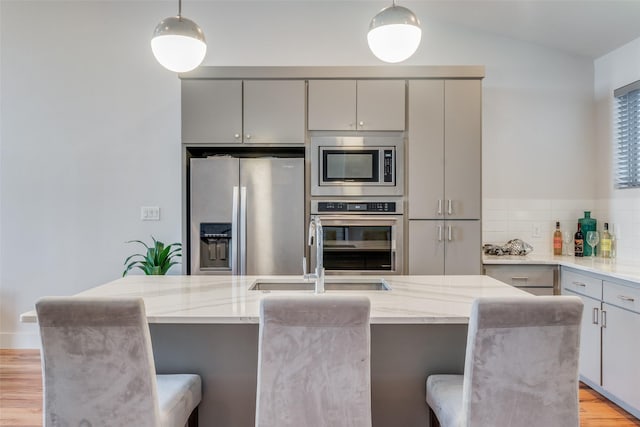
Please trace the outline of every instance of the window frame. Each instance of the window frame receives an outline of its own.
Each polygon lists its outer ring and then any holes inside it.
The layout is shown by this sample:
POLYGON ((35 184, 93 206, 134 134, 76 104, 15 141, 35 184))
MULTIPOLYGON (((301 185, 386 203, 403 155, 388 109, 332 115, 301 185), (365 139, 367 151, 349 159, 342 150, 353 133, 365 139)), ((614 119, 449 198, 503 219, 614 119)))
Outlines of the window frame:
POLYGON ((614 152, 614 189, 623 189, 640 188, 640 80, 614 90, 615 104, 615 140, 616 144, 614 152))

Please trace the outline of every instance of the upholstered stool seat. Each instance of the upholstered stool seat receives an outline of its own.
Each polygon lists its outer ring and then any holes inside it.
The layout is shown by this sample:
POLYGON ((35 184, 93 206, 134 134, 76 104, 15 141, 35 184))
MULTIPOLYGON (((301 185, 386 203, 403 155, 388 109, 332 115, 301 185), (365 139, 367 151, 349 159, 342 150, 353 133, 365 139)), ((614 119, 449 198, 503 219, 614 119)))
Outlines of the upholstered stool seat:
POLYGON ((528 427, 534 425, 549 427, 579 427, 578 394, 578 365, 580 329, 583 304, 578 297, 564 296, 542 297, 524 296, 516 298, 481 298, 474 301, 469 323, 464 375, 432 375, 428 377, 426 387, 426 401, 441 427, 528 427))
POLYGON ((274 296, 264 298, 261 303, 257 397, 256 406, 256 427, 371 427, 371 415, 369 301, 366 297, 350 296, 306 295, 291 297, 274 296))
POLYGON ((197 407, 201 400, 201 378, 196 374, 156 375, 150 336, 142 298, 76 298, 42 298, 36 305, 41 337, 44 393, 44 426, 95 426, 178 427, 197 425, 197 407))

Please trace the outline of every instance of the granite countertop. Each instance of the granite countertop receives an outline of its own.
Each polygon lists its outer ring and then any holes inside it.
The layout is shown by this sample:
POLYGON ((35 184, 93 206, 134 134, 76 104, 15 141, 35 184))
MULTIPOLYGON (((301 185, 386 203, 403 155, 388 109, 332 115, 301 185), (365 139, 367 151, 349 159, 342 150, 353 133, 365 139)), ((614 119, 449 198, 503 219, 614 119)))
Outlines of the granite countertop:
POLYGON ((593 258, 589 257, 579 258, 572 256, 562 256, 529 254, 525 256, 517 256, 511 255, 505 256, 483 255, 483 264, 527 265, 539 265, 543 264, 550 265, 558 265, 594 273, 603 274, 615 278, 635 282, 640 284, 640 266, 618 261, 614 259, 605 259, 598 257, 593 258))
MULTIPOLYGON (((301 280, 301 276, 128 276, 77 294, 83 296, 115 297, 136 296, 144 298, 148 321, 152 323, 219 324, 259 323, 259 302, 266 295, 313 294, 313 291, 252 291, 248 290, 257 279, 276 280, 301 280)), ((473 298, 487 296, 524 296, 529 294, 487 276, 383 276, 392 289, 388 291, 327 291, 326 295, 366 295, 371 300, 371 324, 384 324, 467 323, 473 298)), ((21 322, 32 323, 38 321, 34 310, 21 315, 21 322)), ((368 276, 327 276, 327 281, 350 278, 361 280, 368 276)))

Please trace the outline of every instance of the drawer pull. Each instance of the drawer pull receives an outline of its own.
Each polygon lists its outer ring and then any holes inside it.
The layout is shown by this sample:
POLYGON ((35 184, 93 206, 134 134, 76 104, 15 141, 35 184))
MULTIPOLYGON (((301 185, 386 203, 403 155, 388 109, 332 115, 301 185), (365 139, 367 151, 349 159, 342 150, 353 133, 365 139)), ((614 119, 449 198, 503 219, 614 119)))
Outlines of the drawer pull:
POLYGON ((594 307, 593 310, 593 316, 592 323, 596 325, 599 323, 599 317, 598 313, 599 309, 596 307, 594 307))
POLYGON ((572 283, 577 286, 584 287, 586 287, 586 284, 585 283, 573 281, 572 283))
POLYGON ((516 276, 511 278, 513 280, 522 280, 527 281, 528 279, 528 277, 526 276, 516 276))
POLYGON ((601 311, 602 321, 602 328, 606 328, 606 311, 604 310, 601 311))
POLYGON ((630 302, 634 302, 635 300, 634 298, 622 295, 618 295, 617 298, 623 301, 630 302))

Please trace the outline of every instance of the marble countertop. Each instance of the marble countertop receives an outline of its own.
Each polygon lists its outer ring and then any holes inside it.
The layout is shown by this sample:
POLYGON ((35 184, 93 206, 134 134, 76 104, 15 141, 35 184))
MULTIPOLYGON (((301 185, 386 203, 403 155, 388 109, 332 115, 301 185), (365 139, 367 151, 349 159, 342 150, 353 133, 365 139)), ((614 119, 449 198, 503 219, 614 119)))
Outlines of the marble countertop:
MULTIPOLYGON (((144 298, 148 321, 152 323, 219 324, 259 323, 259 304, 265 295, 310 294, 314 291, 249 291, 250 288, 257 279, 280 280, 302 279, 297 276, 128 276, 77 294, 77 296, 111 297, 135 296, 144 298)), ((327 291, 326 294, 352 294, 366 295, 371 300, 371 324, 382 324, 467 323, 473 298, 488 296, 524 296, 529 294, 487 276, 382 276, 392 288, 388 291, 327 291)), ((21 315, 21 322, 32 323, 38 321, 34 310, 21 315)), ((327 281, 350 278, 362 279, 369 276, 328 276, 327 281)))
POLYGON ((635 282, 640 284, 640 265, 635 265, 628 263, 619 262, 614 259, 605 259, 598 257, 593 258, 589 257, 579 258, 572 256, 564 256, 542 255, 531 254, 524 256, 505 256, 483 255, 483 264, 526 265, 540 265, 540 264, 565 266, 589 272, 601 274, 620 279, 635 282))

